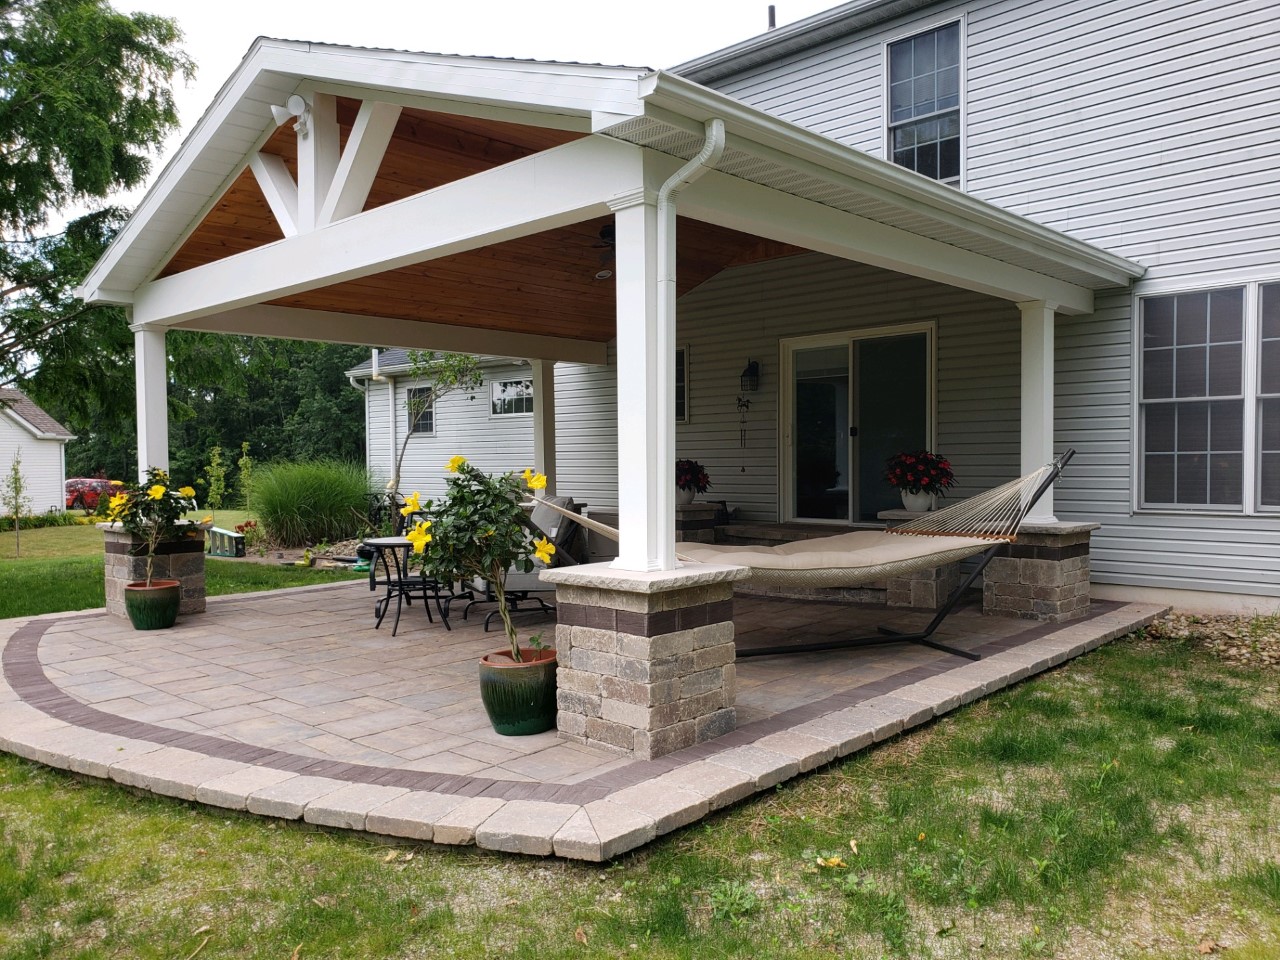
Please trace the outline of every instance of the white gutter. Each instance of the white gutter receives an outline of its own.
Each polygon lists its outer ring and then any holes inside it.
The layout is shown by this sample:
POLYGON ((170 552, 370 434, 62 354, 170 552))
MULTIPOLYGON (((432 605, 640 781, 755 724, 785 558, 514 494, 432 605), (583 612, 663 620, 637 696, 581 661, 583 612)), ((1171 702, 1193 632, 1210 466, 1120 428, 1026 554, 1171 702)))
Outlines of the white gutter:
POLYGON ((379 351, 375 347, 372 351, 370 381, 385 382, 388 387, 388 424, 389 446, 389 477, 387 489, 392 490, 398 488, 399 480, 396 468, 398 457, 396 399, 395 386, 395 378, 380 374, 379 351))
POLYGON ((715 166, 723 155, 725 144, 725 127, 722 120, 713 117, 705 122, 705 139, 701 151, 672 175, 659 189, 656 204, 656 222, 657 295, 654 345, 658 374, 657 420, 659 436, 666 435, 667 442, 657 448, 658 463, 654 465, 658 476, 667 482, 660 483, 656 505, 661 523, 665 524, 669 535, 659 539, 661 569, 670 570, 676 568, 674 487, 671 482, 675 468, 674 366, 676 321, 677 281, 676 203, 679 192, 715 166))

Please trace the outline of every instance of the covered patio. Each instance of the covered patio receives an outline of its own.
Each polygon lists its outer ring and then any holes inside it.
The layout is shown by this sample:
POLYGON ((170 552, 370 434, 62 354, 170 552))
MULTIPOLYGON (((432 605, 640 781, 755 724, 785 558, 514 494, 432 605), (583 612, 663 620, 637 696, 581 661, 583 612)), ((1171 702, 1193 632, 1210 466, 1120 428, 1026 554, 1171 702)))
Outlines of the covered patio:
MULTIPOLYGON (((815 254, 982 297, 1018 319, 1017 462, 1026 474, 1054 458, 1055 322, 1092 312, 1095 290, 1124 286, 1143 271, 1139 266, 674 75, 637 68, 463 58, 259 39, 80 290, 86 301, 119 304, 131 312, 136 348, 140 469, 168 466, 166 332, 194 330, 455 351, 526 359, 532 365, 534 464, 555 491, 558 459, 555 363, 616 364, 616 503, 621 537, 616 560, 555 573, 560 602, 560 735, 589 750, 623 751, 637 761, 663 757, 759 720, 734 670, 734 639, 744 608, 732 608, 733 584, 743 569, 677 563, 674 477, 677 300, 728 268, 815 254)), ((1074 563, 1062 617, 1083 611, 1088 568, 1079 543, 1050 543, 1053 557, 1074 563)), ((1043 530, 1057 523, 1050 489, 1027 520, 1043 530)), ((1035 544, 1011 565, 1045 562, 1035 544)), ((1035 587, 1018 583, 1029 614, 1035 587)), ((1014 620, 998 629, 1039 629, 1014 620)))
MULTIPOLYGON (((0 748, 52 766, 175 797, 271 816, 440 843, 597 861, 608 859, 788 779, 901 733, 1142 626, 1164 610, 1147 604, 1095 603, 1087 616, 1069 625, 1036 624, 962 610, 944 627, 946 641, 985 655, 977 664, 913 645, 743 661, 737 670, 738 729, 655 760, 638 760, 600 746, 562 741, 552 732, 522 739, 497 736, 488 726, 474 681, 475 659, 494 647, 496 635, 457 620, 452 633, 428 622, 419 607, 408 611, 397 636, 373 628, 370 595, 363 582, 213 599, 204 615, 185 619, 162 640, 98 611, 1 624, 0 748)), ((908 630, 923 614, 743 597, 734 609, 738 636, 743 647, 822 638, 887 622, 908 630)))

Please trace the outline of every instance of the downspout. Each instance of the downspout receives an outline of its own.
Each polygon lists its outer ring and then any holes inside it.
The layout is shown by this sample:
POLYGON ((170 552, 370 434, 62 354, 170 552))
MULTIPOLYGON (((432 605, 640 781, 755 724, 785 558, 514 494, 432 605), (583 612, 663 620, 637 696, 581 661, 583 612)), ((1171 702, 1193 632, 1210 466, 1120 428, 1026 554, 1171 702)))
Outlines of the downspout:
POLYGON ((660 521, 669 534, 661 548, 661 569, 674 569, 676 565, 674 549, 675 540, 674 467, 675 458, 674 429, 674 369, 677 287, 676 203, 679 192, 718 164, 725 150, 725 127, 722 119, 714 118, 705 122, 705 140, 701 151, 667 180, 658 191, 656 207, 656 251, 658 263, 658 287, 655 346, 658 370, 668 372, 657 400, 660 429, 667 431, 670 441, 660 453, 659 476, 665 474, 665 483, 659 485, 657 501, 660 521))
POLYGON ((387 383, 389 396, 388 415, 389 455, 389 480, 387 484, 387 490, 397 490, 399 483, 396 468, 398 457, 397 430, 397 419, 395 407, 395 378, 380 374, 380 352, 375 348, 372 353, 370 381, 387 383))

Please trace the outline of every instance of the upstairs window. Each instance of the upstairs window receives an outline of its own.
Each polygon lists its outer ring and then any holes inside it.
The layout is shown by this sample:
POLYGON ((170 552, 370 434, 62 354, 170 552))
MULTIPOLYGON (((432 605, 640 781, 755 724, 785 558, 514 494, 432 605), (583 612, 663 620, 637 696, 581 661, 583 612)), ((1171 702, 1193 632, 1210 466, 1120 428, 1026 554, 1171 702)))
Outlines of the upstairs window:
POLYGON ((491 385, 491 408, 493 416, 504 416, 533 413, 533 379, 522 379, 520 380, 494 381, 491 385))
POLYGON ((960 22, 955 22, 888 45, 889 81, 889 148, 894 162, 936 180, 952 185, 959 185, 961 173, 960 129, 960 22))
POLYGON ((409 388, 407 395, 408 425, 410 435, 434 435, 434 410, 433 389, 429 387, 424 388, 409 388))

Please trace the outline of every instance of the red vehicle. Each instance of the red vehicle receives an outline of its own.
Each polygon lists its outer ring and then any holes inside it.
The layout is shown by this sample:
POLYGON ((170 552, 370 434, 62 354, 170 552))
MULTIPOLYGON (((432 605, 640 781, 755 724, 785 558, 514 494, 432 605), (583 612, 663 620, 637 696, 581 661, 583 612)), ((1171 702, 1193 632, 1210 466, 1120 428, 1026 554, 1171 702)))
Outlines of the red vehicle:
POLYGON ((96 510, 100 499, 103 494, 110 494, 113 485, 111 481, 103 478, 71 478, 65 482, 66 509, 82 509, 90 511, 96 510))

